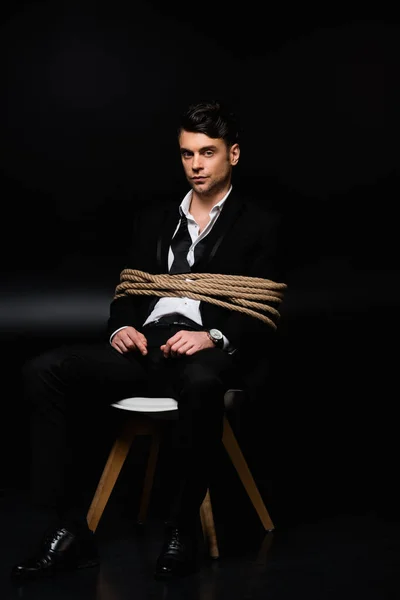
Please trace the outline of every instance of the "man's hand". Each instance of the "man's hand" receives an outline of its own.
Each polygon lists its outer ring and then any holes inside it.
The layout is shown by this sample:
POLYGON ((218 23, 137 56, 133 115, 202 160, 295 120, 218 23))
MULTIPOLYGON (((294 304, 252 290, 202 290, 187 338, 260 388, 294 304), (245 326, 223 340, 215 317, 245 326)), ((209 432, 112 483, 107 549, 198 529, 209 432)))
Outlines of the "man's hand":
POLYGON ((207 332, 203 332, 182 330, 167 340, 166 344, 162 345, 160 348, 163 353, 165 358, 172 357, 176 357, 184 355, 192 355, 201 350, 208 348, 214 348, 215 346, 208 336, 207 332))
POLYGON ((135 350, 139 350, 143 355, 147 355, 147 340, 145 336, 140 332, 131 326, 127 326, 116 333, 112 339, 111 344, 116 350, 122 354, 135 350))

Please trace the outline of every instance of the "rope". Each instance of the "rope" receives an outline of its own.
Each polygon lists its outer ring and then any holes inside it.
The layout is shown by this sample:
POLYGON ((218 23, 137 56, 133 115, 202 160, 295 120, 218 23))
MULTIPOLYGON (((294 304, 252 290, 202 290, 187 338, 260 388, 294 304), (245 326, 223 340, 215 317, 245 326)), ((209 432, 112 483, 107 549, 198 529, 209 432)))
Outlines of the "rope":
POLYGON ((272 303, 279 306, 282 301, 287 285, 283 283, 277 283, 271 280, 261 278, 244 276, 204 273, 165 274, 155 275, 138 270, 124 269, 120 275, 120 281, 115 291, 114 300, 127 295, 146 295, 164 297, 185 297, 210 303, 232 310, 244 313, 259 319, 276 329, 280 314, 276 308, 268 303, 272 303), (271 316, 265 316, 265 311, 271 316))

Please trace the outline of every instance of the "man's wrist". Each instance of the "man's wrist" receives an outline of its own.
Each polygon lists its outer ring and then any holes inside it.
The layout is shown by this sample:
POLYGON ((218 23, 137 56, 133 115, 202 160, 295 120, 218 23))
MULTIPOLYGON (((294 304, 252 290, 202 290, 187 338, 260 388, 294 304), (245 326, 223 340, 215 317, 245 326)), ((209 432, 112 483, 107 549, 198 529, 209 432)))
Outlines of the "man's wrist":
POLYGON ((213 343, 215 347, 222 349, 223 349, 224 345, 224 337, 222 333, 222 332, 217 329, 213 328, 210 329, 206 331, 206 332, 209 338, 213 343))

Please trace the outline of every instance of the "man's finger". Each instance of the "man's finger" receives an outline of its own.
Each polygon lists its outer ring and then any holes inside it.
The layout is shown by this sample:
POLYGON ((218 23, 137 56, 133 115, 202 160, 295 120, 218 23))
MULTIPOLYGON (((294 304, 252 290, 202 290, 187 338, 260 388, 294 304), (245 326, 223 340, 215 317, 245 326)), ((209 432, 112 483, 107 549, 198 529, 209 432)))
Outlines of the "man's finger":
POLYGON ((128 334, 125 338, 122 335, 117 338, 116 337, 116 341, 121 348, 122 345, 122 351, 124 352, 131 351, 137 349, 144 355, 147 354, 147 349, 146 345, 147 343, 147 339, 145 344, 139 336, 133 336, 128 334))
POLYGON ((129 350, 127 348, 121 339, 117 339, 119 340, 114 341, 112 345, 113 345, 116 350, 122 354, 123 354, 129 350))
POLYGON ((166 358, 170 355, 170 350, 171 350, 170 346, 167 341, 167 343, 161 346, 160 349, 161 349, 163 353, 166 358))
POLYGON ((171 348, 181 337, 182 336, 178 334, 181 332, 179 332, 173 336, 166 341, 166 345, 169 345, 171 348))
POLYGON ((140 340, 139 339, 136 343, 135 341, 136 346, 144 356, 145 355, 147 354, 147 348, 145 344, 140 340))
POLYGON ((128 332, 129 339, 131 340, 135 347, 139 349, 142 354, 147 354, 147 340, 145 336, 136 330, 135 331, 132 336, 132 332, 128 332))
POLYGON ((179 355, 183 353, 184 353, 184 349, 187 345, 186 341, 182 343, 177 343, 171 348, 174 353, 179 355))

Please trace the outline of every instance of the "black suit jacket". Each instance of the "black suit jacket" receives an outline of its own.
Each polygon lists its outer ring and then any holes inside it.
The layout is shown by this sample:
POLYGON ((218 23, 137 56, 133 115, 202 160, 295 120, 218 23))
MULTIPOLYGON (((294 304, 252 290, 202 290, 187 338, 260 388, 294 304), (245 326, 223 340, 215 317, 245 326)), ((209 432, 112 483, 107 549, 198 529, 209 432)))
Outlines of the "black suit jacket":
MULTIPOLYGON (((201 258, 192 267, 192 272, 254 276, 285 283, 281 250, 282 220, 280 215, 249 198, 245 198, 232 189, 216 222, 207 237, 201 258)), ((218 328, 237 349, 234 358, 246 379, 254 379, 254 374, 263 370, 274 344, 275 331, 260 319, 201 301, 200 311, 205 328, 218 328)), ((175 202, 152 201, 137 209, 134 226, 132 250, 125 267, 155 274, 168 274, 168 252, 171 239, 179 220, 180 200, 175 202)), ((108 324, 108 334, 125 325, 130 325, 140 330, 149 312, 149 306, 154 297, 130 295, 116 299, 111 303, 108 324)))

